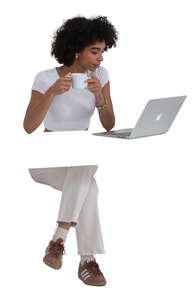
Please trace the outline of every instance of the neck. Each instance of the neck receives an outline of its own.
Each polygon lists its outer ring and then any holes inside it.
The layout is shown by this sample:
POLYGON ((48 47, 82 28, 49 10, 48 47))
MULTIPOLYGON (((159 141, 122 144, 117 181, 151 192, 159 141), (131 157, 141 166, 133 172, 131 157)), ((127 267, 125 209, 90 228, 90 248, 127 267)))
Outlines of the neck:
POLYGON ((65 66, 63 67, 66 68, 67 71, 73 73, 85 73, 87 69, 82 66, 76 61, 69 67, 65 66))

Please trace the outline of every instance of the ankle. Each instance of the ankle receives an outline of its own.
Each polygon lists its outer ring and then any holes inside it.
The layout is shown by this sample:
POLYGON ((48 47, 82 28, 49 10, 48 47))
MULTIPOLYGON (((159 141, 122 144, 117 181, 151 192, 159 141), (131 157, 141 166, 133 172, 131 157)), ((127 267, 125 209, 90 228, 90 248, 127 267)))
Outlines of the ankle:
POLYGON ((81 255, 80 258, 80 262, 82 266, 86 261, 88 262, 91 261, 95 261, 95 257, 92 255, 81 255))
POLYGON ((54 241, 58 240, 60 238, 62 239, 65 244, 66 237, 67 239, 68 232, 69 231, 59 226, 57 227, 52 239, 54 241))
POLYGON ((58 227, 68 230, 69 230, 71 226, 71 222, 58 222, 58 227))

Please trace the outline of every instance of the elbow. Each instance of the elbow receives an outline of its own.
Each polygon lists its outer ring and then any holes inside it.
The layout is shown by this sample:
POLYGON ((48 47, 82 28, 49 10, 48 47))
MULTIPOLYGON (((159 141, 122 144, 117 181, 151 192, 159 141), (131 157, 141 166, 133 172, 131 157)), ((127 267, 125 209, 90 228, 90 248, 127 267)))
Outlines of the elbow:
POLYGON ((25 132, 29 134, 31 134, 33 131, 31 129, 24 127, 25 132))
POLYGON ((33 132, 32 128, 30 128, 26 123, 24 119, 23 126, 23 127, 26 133, 31 134, 33 132))

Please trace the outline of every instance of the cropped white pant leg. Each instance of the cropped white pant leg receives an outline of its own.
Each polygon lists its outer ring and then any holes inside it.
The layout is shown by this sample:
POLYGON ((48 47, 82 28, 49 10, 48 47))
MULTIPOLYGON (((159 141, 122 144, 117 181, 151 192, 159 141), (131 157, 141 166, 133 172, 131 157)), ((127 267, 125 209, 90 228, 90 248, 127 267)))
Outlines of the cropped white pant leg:
POLYGON ((76 233, 78 249, 78 254, 83 255, 101 254, 105 253, 99 216, 97 198, 98 190, 94 175, 97 169, 97 166, 92 165, 90 166, 58 167, 54 168, 41 168, 29 169, 32 178, 37 182, 49 185, 62 192, 60 207, 57 222, 71 222, 76 223, 76 233))

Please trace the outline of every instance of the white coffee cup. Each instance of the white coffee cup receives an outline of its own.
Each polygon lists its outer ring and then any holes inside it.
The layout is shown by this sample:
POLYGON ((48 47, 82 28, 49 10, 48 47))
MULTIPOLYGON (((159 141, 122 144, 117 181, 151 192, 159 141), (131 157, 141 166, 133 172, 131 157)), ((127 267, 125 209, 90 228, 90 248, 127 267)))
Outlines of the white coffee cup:
POLYGON ((83 73, 73 73, 71 74, 72 82, 72 88, 79 89, 83 89, 87 87, 88 83, 84 81, 88 79, 88 78, 87 74, 83 73))

